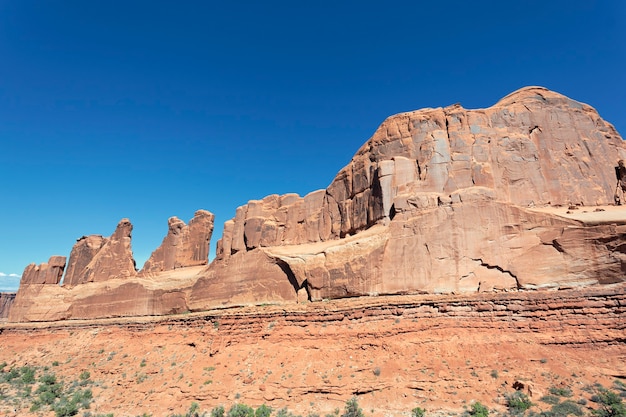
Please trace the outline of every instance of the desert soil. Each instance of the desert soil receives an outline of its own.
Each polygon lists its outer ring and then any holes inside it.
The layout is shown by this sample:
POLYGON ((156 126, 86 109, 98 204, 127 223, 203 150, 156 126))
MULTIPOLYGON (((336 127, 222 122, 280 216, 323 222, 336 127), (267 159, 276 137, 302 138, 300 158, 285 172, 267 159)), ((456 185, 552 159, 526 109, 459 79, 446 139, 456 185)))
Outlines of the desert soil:
MULTIPOLYGON (((265 403, 275 410, 284 407, 299 415, 332 413, 354 395, 367 416, 408 416, 412 408, 419 406, 430 412, 461 413, 476 400, 496 411, 505 412, 504 395, 512 392, 517 381, 535 404, 535 410, 546 409, 538 399, 553 387, 570 387, 575 401, 591 398, 589 387, 596 382, 607 387, 626 376, 626 351, 623 306, 613 307, 605 318, 601 309, 578 314, 572 319, 565 310, 545 311, 532 320, 513 311, 464 314, 464 297, 415 295, 350 299, 287 306, 269 305, 166 317, 0 326, 0 363, 7 362, 7 367, 26 366, 48 367, 66 381, 76 380, 83 371, 90 372, 94 397, 90 410, 93 414, 112 413, 116 416, 136 416, 148 413, 156 417, 185 412, 194 401, 206 412, 221 404, 227 409, 238 401, 255 407, 265 403), (446 307, 446 297, 454 308, 446 307)), ((6 402, 0 403, 0 415, 54 415, 50 412, 31 413, 6 402)), ((559 302, 562 292, 554 292, 541 303, 559 302)), ((482 295, 484 303, 491 303, 489 295, 482 295)))

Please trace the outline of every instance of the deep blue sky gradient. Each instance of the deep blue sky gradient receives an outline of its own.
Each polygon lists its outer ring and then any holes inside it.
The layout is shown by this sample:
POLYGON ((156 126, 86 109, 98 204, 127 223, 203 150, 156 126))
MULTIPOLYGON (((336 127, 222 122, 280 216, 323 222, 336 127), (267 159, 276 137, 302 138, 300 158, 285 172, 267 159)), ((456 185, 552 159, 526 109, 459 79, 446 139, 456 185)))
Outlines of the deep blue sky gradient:
POLYGON ((128 217, 134 225, 133 248, 139 268, 167 233, 167 218, 175 215, 187 222, 200 207, 217 214, 212 253, 225 221, 233 217, 237 206, 270 194, 305 193, 325 187, 387 116, 404 111, 461 103, 466 108, 488 107, 512 91, 527 85, 541 85, 593 106, 623 134, 626 129, 626 2, 588 0, 399 2, 341 1, 296 2, 292 1, 60 1, 0 0, 0 193, 0 288, 8 280, 3 275, 20 274, 29 262, 42 263, 55 254, 68 256, 76 239, 88 234, 110 235, 121 218, 128 217))

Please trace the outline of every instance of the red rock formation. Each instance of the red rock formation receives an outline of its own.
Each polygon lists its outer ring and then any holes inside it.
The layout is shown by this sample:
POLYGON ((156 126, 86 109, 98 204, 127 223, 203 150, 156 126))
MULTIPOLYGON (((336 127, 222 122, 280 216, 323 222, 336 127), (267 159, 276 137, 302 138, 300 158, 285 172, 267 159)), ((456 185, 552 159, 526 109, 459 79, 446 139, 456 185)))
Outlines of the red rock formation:
POLYGON ((214 226, 214 215, 206 210, 198 210, 188 226, 181 220, 176 217, 168 218, 168 233, 161 245, 151 255, 140 272, 141 275, 152 274, 174 269, 207 264, 208 260, 209 245, 214 226))
POLYGON ((34 264, 34 263, 27 266, 24 271, 19 285, 44 284, 59 284, 65 268, 66 257, 62 256, 52 256, 47 263, 43 263, 39 265, 34 264))
POLYGON ((74 286, 84 281, 87 271, 87 267, 101 249, 107 240, 101 235, 82 236, 73 247, 69 259, 67 270, 63 281, 63 285, 68 286, 74 286))
POLYGON ((15 299, 16 293, 0 293, 0 319, 4 319, 8 318, 9 312, 12 305, 15 299))
POLYGON ((114 233, 108 239, 98 235, 93 235, 80 238, 74 246, 70 255, 69 267, 63 283, 64 286, 74 286, 82 283, 103 281, 113 279, 133 277, 137 274, 131 248, 131 239, 132 225, 128 219, 122 219, 118 224, 114 233))
POLYGON ((615 161, 626 158, 626 145, 616 131, 591 107, 540 87, 529 87, 513 93, 488 109, 466 110, 458 105, 399 114, 386 120, 326 189, 300 197, 294 194, 268 196, 238 208, 235 217, 225 223, 222 239, 218 242, 216 260, 206 267, 175 268, 201 264, 205 260, 213 217, 201 210, 188 226, 176 218, 169 219, 169 233, 148 261, 140 276, 136 276, 130 245, 131 223, 124 219, 111 238, 91 237, 80 239, 73 250, 63 287, 27 285, 31 278, 26 274, 9 318, 16 321, 154 314, 203 309, 226 305, 273 302, 294 302, 366 295, 416 293, 453 293, 577 287, 626 281, 626 207, 612 207, 615 161), (600 212, 585 208, 604 204, 600 212))
POLYGON ((431 199, 431 203, 445 202, 462 193, 475 193, 472 188, 483 187, 491 199, 525 207, 531 206, 580 204, 588 206, 612 204, 615 181, 613 167, 618 159, 626 157, 626 146, 612 125, 602 120, 593 108, 541 87, 529 87, 514 92, 489 109, 467 110, 458 105, 445 108, 425 109, 393 116, 386 120, 346 167, 342 169, 326 190, 309 194, 304 200, 296 195, 270 196, 239 208, 234 219, 225 225, 219 253, 227 256, 238 251, 263 246, 287 245, 334 239, 355 233, 393 215, 397 196, 402 203, 408 198, 431 199))
MULTIPOLYGON (((602 215, 590 222, 566 215, 566 209, 549 213, 533 210, 545 206, 593 206, 613 203, 614 162, 626 156, 626 146, 611 124, 604 122, 593 108, 541 87, 528 87, 511 94, 489 109, 467 110, 457 105, 441 109, 425 109, 393 116, 387 119, 327 188, 302 198, 295 195, 271 196, 238 208, 234 219, 226 222, 215 262, 206 273, 208 277, 232 256, 249 253, 251 263, 260 256, 254 252, 261 250, 285 270, 282 280, 294 283, 295 290, 306 287, 312 299, 385 293, 482 291, 500 289, 555 287, 622 281, 626 273, 626 254, 624 249, 626 214, 604 221, 602 215)), ((211 293, 205 282, 199 282, 193 292, 211 293)), ((263 280, 277 277, 256 277, 263 280)))

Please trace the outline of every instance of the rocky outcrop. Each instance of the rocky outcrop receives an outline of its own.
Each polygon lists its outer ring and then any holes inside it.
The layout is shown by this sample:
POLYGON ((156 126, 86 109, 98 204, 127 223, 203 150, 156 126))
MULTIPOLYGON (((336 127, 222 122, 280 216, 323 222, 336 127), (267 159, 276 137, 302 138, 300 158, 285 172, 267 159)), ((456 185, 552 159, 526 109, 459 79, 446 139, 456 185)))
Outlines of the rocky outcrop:
MULTIPOLYGON (((108 239, 98 235, 81 237, 74 246, 70 255, 69 265, 62 284, 58 285, 61 281, 66 259, 62 256, 53 256, 47 264, 36 265, 31 264, 24 271, 16 297, 9 314, 9 321, 34 321, 57 320, 78 317, 72 314, 72 309, 81 305, 81 300, 90 296, 90 292, 97 288, 97 292, 106 293, 113 288, 119 287, 119 283, 110 284, 111 281, 125 280, 135 277, 137 274, 131 248, 131 239, 132 225, 128 219, 122 219, 118 224, 114 233, 108 239), (90 286, 86 284, 103 282, 105 286, 90 286)), ((109 312, 104 309, 92 308, 86 317, 103 317, 125 311, 122 307, 116 310, 114 306, 113 311, 109 312)), ((115 294, 122 304, 130 294, 120 291, 115 294)), ((143 309, 149 313, 153 310, 143 309)))
POLYGON ((612 125, 604 121, 593 108, 541 87, 528 87, 512 93, 488 109, 467 110, 458 105, 443 108, 419 110, 390 117, 377 130, 371 139, 361 147, 348 165, 342 169, 325 191, 317 191, 301 198, 296 195, 270 196, 238 208, 234 219, 226 222, 218 253, 223 256, 261 246, 287 245, 341 238, 365 229, 380 221, 393 217, 398 205, 410 198, 423 200, 422 207, 448 203, 452 197, 478 189, 494 200, 523 207, 547 205, 567 205, 576 204, 588 206, 612 204, 615 181, 613 167, 618 159, 626 158, 626 146, 612 125))
POLYGON ((107 239, 100 235, 90 235, 79 238, 72 248, 66 273, 63 282, 64 285, 69 286, 74 286, 84 281, 87 271, 87 267, 106 243, 107 239))
POLYGON ((52 256, 47 263, 43 263, 39 265, 34 264, 34 263, 27 266, 24 271, 20 283, 21 285, 44 284, 59 284, 63 275, 64 269, 65 269, 66 257, 62 256, 52 256))
POLYGON ((0 293, 0 319, 7 319, 9 314, 10 309, 14 301, 16 294, 14 293, 0 293))
MULTIPOLYGON (((327 188, 302 198, 296 195, 270 196, 238 208, 235 218, 226 222, 222 239, 218 242, 216 262, 207 269, 208 278, 236 256, 239 264, 256 261, 262 251, 284 270, 282 280, 292 283, 296 292, 305 287, 310 299, 411 292, 457 292, 577 286, 622 281, 626 275, 626 212, 620 218, 586 222, 568 215, 557 207, 581 207, 613 204, 614 162, 626 156, 626 146, 618 133, 589 106, 540 87, 529 87, 510 94, 491 108, 469 111, 458 105, 435 109, 425 109, 393 116, 387 119, 327 188), (547 205, 555 209, 551 213, 534 210, 547 205)), ((210 292, 200 280, 196 292, 210 292)))
POLYGON ((168 232, 161 245, 151 255, 140 272, 141 275, 158 273, 184 267, 203 265, 208 263, 209 246, 214 226, 214 215, 206 210, 198 210, 188 225, 176 217, 168 218, 168 232))
POLYGON ((29 285, 30 281, 42 282, 41 274, 26 273, 10 317, 16 321, 85 318, 168 313, 256 303, 287 303, 369 295, 417 293, 473 293, 581 287, 619 283, 626 280, 626 208, 612 206, 616 160, 626 158, 626 145, 613 126, 601 119, 593 108, 541 87, 529 87, 510 94, 488 109, 466 110, 459 105, 400 114, 387 119, 326 188, 301 197, 295 194, 272 195, 237 208, 235 217, 225 223, 214 262, 205 267, 214 215, 201 209, 187 226, 175 216, 168 221, 169 233, 138 275, 135 270, 130 247, 131 223, 124 219, 110 238, 97 236, 81 237, 73 249, 63 286, 29 285))
POLYGON ((113 234, 108 239, 98 235, 94 235, 81 237, 74 246, 71 253, 67 272, 63 282, 63 286, 73 286, 88 282, 96 282, 114 279, 135 277, 137 273, 131 247, 131 241, 132 225, 128 219, 122 219, 118 224, 113 234))

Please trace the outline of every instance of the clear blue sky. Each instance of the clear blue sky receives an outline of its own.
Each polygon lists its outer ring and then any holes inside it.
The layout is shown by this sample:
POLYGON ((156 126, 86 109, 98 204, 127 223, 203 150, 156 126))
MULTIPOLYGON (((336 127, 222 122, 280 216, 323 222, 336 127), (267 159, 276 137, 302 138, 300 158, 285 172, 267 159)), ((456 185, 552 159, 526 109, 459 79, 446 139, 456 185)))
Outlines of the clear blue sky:
POLYGON ((134 225, 133 249, 140 268, 167 232, 167 218, 175 215, 187 222, 200 207, 217 214, 212 253, 225 221, 234 216, 236 207, 269 194, 295 192, 301 195, 325 187, 385 118, 398 112, 460 103, 467 108, 489 107, 506 94, 526 85, 541 85, 592 105, 623 134, 626 129, 626 2, 585 0, 463 1, 314 1, 71 1, 0 0, 0 228, 0 289, 11 289, 27 264, 45 262, 52 255, 68 255, 77 238, 90 234, 110 235, 121 218, 128 217, 134 225))

